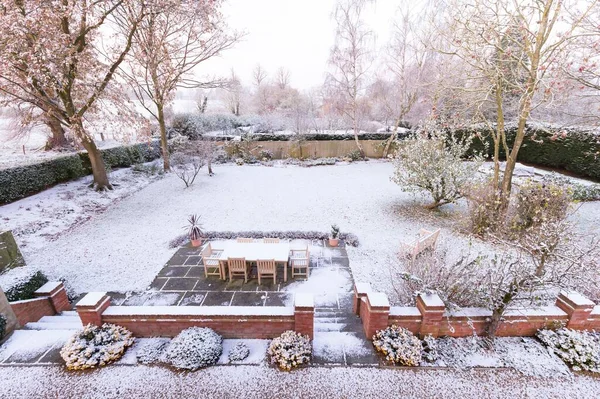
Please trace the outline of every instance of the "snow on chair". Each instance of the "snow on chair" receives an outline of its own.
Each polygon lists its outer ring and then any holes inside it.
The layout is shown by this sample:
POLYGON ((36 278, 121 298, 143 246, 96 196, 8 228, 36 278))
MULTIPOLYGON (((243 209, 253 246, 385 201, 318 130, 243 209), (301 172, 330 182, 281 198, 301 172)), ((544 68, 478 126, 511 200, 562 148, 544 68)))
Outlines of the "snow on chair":
POLYGON ((217 275, 223 279, 219 257, 222 251, 220 250, 215 250, 211 247, 211 243, 209 242, 202 251, 202 259, 204 267, 205 277, 207 277, 210 275, 217 275))
POLYGON ((244 274, 244 282, 247 283, 249 274, 249 267, 247 263, 245 258, 228 258, 229 278, 231 282, 234 274, 244 274))
POLYGON ((309 275, 310 263, 310 259, 308 247, 306 249, 300 250, 292 250, 291 253, 290 260, 292 272, 292 279, 296 276, 304 276, 308 279, 309 275))
POLYGON ((277 281, 276 264, 274 259, 269 260, 257 260, 257 264, 258 284, 261 285, 261 276, 268 275, 273 277, 274 285, 277 281))
POLYGON ((419 238, 413 242, 408 244, 404 243, 401 244, 401 252, 405 255, 410 255, 413 261, 414 261, 419 254, 429 248, 433 249, 434 251, 440 231, 440 228, 432 232, 424 229, 419 230, 419 238))
POLYGON ((238 237, 236 240, 237 243, 253 243, 255 242, 253 238, 238 237))

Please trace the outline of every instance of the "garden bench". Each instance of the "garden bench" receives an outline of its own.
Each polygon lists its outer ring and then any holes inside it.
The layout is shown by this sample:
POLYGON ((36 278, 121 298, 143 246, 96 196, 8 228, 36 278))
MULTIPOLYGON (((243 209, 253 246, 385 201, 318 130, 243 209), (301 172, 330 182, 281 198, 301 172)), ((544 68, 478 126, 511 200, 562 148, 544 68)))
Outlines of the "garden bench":
POLYGON ((440 232, 440 228, 432 232, 424 229, 419 230, 419 238, 413 242, 408 244, 404 243, 401 244, 401 250, 404 255, 408 255, 412 258, 413 262, 419 254, 428 248, 435 249, 436 243, 440 232))

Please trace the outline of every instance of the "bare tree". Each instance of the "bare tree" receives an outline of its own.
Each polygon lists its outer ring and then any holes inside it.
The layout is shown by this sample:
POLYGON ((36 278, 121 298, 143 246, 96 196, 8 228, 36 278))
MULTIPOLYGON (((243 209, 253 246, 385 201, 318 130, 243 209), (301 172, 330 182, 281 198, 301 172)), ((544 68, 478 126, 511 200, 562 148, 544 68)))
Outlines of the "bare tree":
POLYGON ((367 72, 373 57, 371 49, 373 38, 373 32, 368 28, 363 19, 363 14, 366 2, 365 0, 340 0, 336 5, 333 15, 337 25, 335 43, 331 51, 329 62, 334 71, 329 75, 329 80, 337 90, 344 104, 342 112, 350 119, 357 147, 362 157, 364 157, 364 151, 358 138, 362 114, 360 104, 367 81, 367 72))
POLYGON ((264 68, 259 64, 256 64, 255 68, 253 70, 253 82, 256 87, 259 88, 266 79, 267 79, 268 75, 264 68))
POLYGON ((198 66, 233 46, 241 36, 237 33, 229 33, 220 12, 221 2, 207 0, 192 2, 176 0, 164 0, 153 5, 147 18, 141 22, 134 36, 131 61, 123 72, 131 86, 136 97, 142 106, 157 121, 159 126, 164 167, 165 172, 170 170, 166 128, 165 108, 171 103, 178 88, 212 88, 221 87, 226 84, 226 80, 221 78, 212 78, 198 79, 194 73, 198 66))
POLYGON ((239 117, 241 110, 240 104, 243 88, 242 84, 239 78, 235 73, 234 69, 232 67, 231 71, 231 75, 227 83, 226 94, 226 99, 227 105, 231 113, 239 117))
POLYGON ((276 73, 276 83, 278 87, 280 90, 284 90, 288 88, 289 87, 290 79, 290 72, 287 68, 283 67, 279 67, 276 73))

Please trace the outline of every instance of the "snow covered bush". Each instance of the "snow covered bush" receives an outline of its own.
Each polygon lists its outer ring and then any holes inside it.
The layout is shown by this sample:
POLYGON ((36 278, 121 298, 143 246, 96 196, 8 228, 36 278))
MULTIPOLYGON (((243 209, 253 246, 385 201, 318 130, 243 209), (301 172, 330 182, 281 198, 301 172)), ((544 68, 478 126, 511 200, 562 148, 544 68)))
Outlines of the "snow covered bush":
POLYGON ((395 158, 395 170, 391 180, 400 186, 402 191, 417 193, 429 192, 434 201, 426 207, 432 209, 447 204, 452 203, 464 196, 466 184, 472 181, 483 161, 482 156, 475 154, 468 162, 463 160, 469 152, 472 140, 472 136, 459 137, 444 131, 431 122, 422 127, 398 148, 395 158))
POLYGON ((231 349, 228 355, 228 358, 230 362, 239 361, 241 361, 245 359, 249 356, 250 351, 248 347, 245 343, 241 342, 239 342, 231 349))
POLYGON ((599 373, 600 371, 600 336, 596 334, 585 331, 577 331, 565 328, 555 330, 538 330, 537 337, 566 363, 571 366, 574 370, 578 371, 582 370, 599 373))
POLYGON ((385 355, 386 359, 396 364, 404 366, 417 366, 421 363, 422 347, 421 341, 408 330, 404 328, 393 325, 384 330, 378 331, 373 337, 373 344, 377 351, 381 352, 385 355))
POLYGON ((439 356, 437 344, 436 340, 433 336, 429 334, 429 335, 425 336, 422 342, 422 358, 429 363, 433 363, 437 360, 439 356))
POLYGON ((163 354, 162 360, 179 369, 195 370, 215 364, 218 360, 222 352, 222 337, 210 328, 192 327, 181 332, 171 341, 163 354))
POLYGON ((513 213, 511 229, 515 231, 520 231, 525 229, 563 220, 568 216, 568 212, 571 201, 571 190, 567 187, 562 185, 551 183, 540 183, 532 181, 528 181, 520 186, 518 191, 513 209, 513 213))
POLYGON ((272 340, 267 351, 272 363, 277 365, 282 370, 288 371, 292 369, 309 363, 312 352, 312 348, 309 337, 305 336, 290 330, 283 333, 278 337, 272 340))
POLYGON ((60 352, 61 356, 66 362, 66 367, 71 370, 83 370, 105 365, 119 359, 127 348, 133 344, 134 340, 132 333, 123 327, 111 324, 105 324, 100 327, 92 325, 88 325, 71 337, 63 347, 60 352))
POLYGON ((163 354, 165 349, 171 340, 167 338, 151 338, 143 341, 136 353, 136 357, 138 361, 143 364, 151 364, 159 362, 163 354))

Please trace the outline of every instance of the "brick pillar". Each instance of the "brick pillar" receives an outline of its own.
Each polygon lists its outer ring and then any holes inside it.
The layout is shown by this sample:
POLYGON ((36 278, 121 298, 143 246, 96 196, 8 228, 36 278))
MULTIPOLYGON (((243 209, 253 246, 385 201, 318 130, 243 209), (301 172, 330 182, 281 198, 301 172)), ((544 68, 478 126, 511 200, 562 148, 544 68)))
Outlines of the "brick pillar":
POLYGON ((4 338, 7 338, 12 332, 14 330, 20 327, 17 317, 6 297, 2 289, 0 287, 0 314, 4 316, 7 322, 5 331, 4 332, 4 337, 0 336, 0 342, 2 342, 4 338))
POLYGON ((371 291, 371 287, 369 283, 356 283, 354 287, 353 310, 355 314, 360 316, 360 307, 363 298, 366 298, 367 293, 371 291))
POLYGON ((102 314, 110 305, 110 297, 104 292, 90 292, 76 304, 76 308, 83 325, 91 324, 98 326, 102 326, 102 314))
POLYGON ((295 306, 294 310, 295 322, 295 331, 304 335, 308 335, 311 340, 314 338, 314 300, 312 294, 302 294, 300 293, 295 295, 295 306))
POLYGON ((416 301, 417 307, 423 317, 419 334, 422 338, 429 334, 434 337, 438 337, 445 309, 445 305, 441 299, 437 294, 418 294, 416 301))
POLYGON ((387 329, 390 309, 390 305, 387 296, 383 293, 366 292, 366 298, 361 305, 361 317, 365 334, 368 340, 372 340, 373 335, 379 330, 387 329), (365 309, 362 308, 364 305, 365 309))
POLYGON ((36 291, 35 290, 34 297, 48 297, 51 303, 54 308, 56 313, 60 313, 64 311, 72 310, 72 307, 67 295, 65 288, 62 282, 48 282, 36 291))
POLYGON ((571 292, 561 291, 556 301, 556 306, 567 313, 570 317, 565 327, 580 330, 586 329, 585 328, 591 312, 594 308, 595 304, 587 298, 576 292, 571 292))

